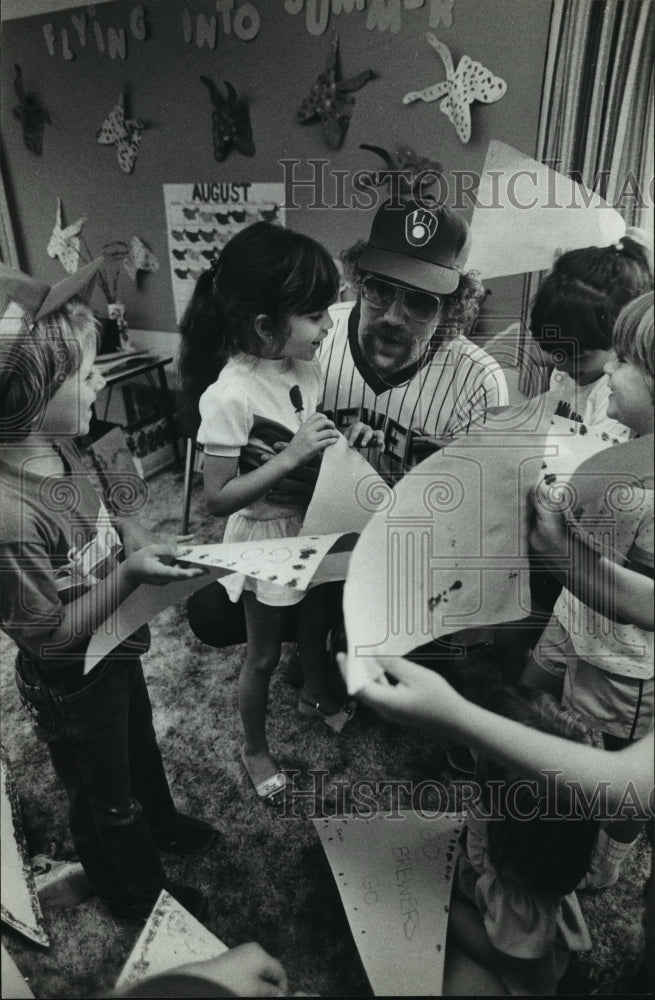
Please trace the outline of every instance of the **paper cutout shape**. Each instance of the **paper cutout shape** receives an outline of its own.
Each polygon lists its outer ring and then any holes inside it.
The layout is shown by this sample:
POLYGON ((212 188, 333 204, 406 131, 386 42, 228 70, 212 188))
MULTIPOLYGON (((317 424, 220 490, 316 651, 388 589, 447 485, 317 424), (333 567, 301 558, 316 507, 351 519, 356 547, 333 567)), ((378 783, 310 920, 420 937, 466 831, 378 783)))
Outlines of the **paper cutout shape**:
POLYGON ((585 458, 612 445, 610 440, 586 431, 584 425, 553 416, 547 408, 553 404, 546 395, 488 417, 487 426, 436 453, 403 477, 394 489, 393 502, 387 510, 374 515, 365 527, 352 554, 344 592, 344 610, 349 649, 347 688, 351 696, 380 671, 372 656, 403 655, 431 640, 466 628, 492 625, 523 619, 529 612, 529 492, 543 476, 553 477, 560 489, 585 458))
POLYGON ((245 156, 251 157, 255 155, 255 149, 248 105, 239 99, 233 86, 226 80, 227 99, 222 96, 211 79, 201 74, 200 79, 208 88, 213 106, 212 119, 212 127, 214 158, 223 163, 232 147, 245 156))
POLYGON ((103 122, 97 133, 96 138, 99 144, 116 145, 119 168, 125 173, 132 173, 138 154, 142 136, 145 126, 143 122, 137 119, 125 119, 125 102, 122 94, 117 103, 103 122))
MULTIPOLYGON (((639 493, 644 490, 654 490, 654 459, 651 439, 647 436, 623 442, 586 458, 575 470, 568 482, 570 507, 577 520, 586 515, 600 513, 601 507, 604 518, 610 517, 615 521, 623 520, 633 509, 639 509, 639 493)), ((615 534, 616 546, 622 555, 628 554, 619 525, 615 534)))
MULTIPOLYGON (((424 174, 428 172, 441 175, 443 171, 443 165, 438 161, 434 161, 420 155, 408 147, 402 146, 397 146, 393 154, 382 147, 361 143, 359 148, 373 152, 381 157, 390 171, 410 171, 413 175, 424 174)), ((427 178, 423 179, 423 188, 426 188, 436 181, 436 176, 431 181, 427 178)), ((378 184, 385 183, 384 179, 378 179, 378 184)))
MULTIPOLYGON (((37 892, 24 834, 17 790, 13 780, 9 759, 4 745, 0 745, 0 802, 2 887, 1 910, 2 920, 32 941, 47 948, 50 944, 37 892)), ((2 996, 14 996, 5 993, 3 988, 2 996)))
POLYGON ((314 825, 336 881, 351 931, 374 994, 381 996, 441 996, 450 898, 458 850, 458 839, 464 823, 463 817, 449 814, 427 819, 412 811, 400 811, 398 820, 390 821, 388 816, 378 815, 370 819, 313 819, 314 825))
POLYGON ((13 115, 21 124, 24 142, 27 149, 38 156, 42 156, 45 125, 52 123, 49 113, 41 104, 37 96, 33 93, 26 93, 22 82, 22 71, 20 65, 15 64, 15 78, 13 82, 15 92, 19 102, 13 109, 13 115))
POLYGON ((340 71, 338 51, 338 36, 335 36, 327 62, 325 71, 319 75, 296 113, 297 121, 304 124, 317 118, 322 122, 323 132, 327 145, 334 150, 341 147, 354 109, 355 99, 351 94, 359 90, 369 81, 377 77, 370 68, 346 80, 340 80, 340 71))
POLYGON ((13 998, 13 1000, 28 1000, 35 997, 13 959, 2 942, 1 951, 1 986, 0 995, 5 998, 13 998))
POLYGON ((125 990, 146 978, 160 974, 184 964, 214 958, 229 949, 171 896, 166 891, 162 891, 151 914, 121 972, 115 986, 115 990, 125 990))
POLYGON ((159 262, 157 258, 154 254, 138 236, 134 235, 131 239, 129 248, 123 263, 124 268, 136 283, 138 271, 148 271, 150 272, 159 270, 159 262))
POLYGON ((340 532, 361 532, 376 510, 389 503, 391 489, 355 447, 351 448, 344 437, 340 436, 339 440, 323 453, 320 470, 310 503, 300 533, 307 535, 340 532))
POLYGON ((404 105, 419 100, 430 102, 443 98, 439 108, 453 124, 461 141, 466 144, 470 140, 471 128, 470 104, 475 100, 486 103, 493 103, 503 97, 507 89, 507 84, 503 79, 495 76, 480 63, 466 55, 461 58, 455 71, 450 49, 429 32, 427 39, 439 54, 443 62, 447 77, 445 81, 423 90, 407 93, 403 99, 404 105))
POLYGON ((62 226, 62 201, 58 197, 56 220, 47 248, 48 255, 52 258, 58 258, 66 271, 72 275, 78 270, 80 257, 80 241, 79 234, 87 220, 87 216, 82 216, 74 223, 66 227, 62 226))
POLYGON ((151 621, 162 611, 171 605, 185 600, 200 588, 225 575, 228 571, 218 567, 208 568, 206 574, 191 578, 175 581, 163 587, 141 584, 98 629, 90 639, 85 656, 84 675, 88 674, 108 653, 146 623, 151 621))
POLYGON ((621 239, 626 234, 626 224, 622 217, 599 196, 563 174, 557 172, 508 145, 494 140, 489 144, 471 222, 471 249, 466 268, 479 272, 482 279, 549 269, 558 253, 588 246, 607 246, 621 239))
POLYGON ((180 551, 179 561, 193 565, 219 567, 299 591, 307 589, 322 559, 340 537, 341 533, 307 535, 285 538, 265 539, 254 541, 192 546, 180 551))
POLYGON ((438 28, 440 23, 449 28, 453 26, 453 14, 454 0, 431 0, 430 17, 430 27, 434 28, 438 28))

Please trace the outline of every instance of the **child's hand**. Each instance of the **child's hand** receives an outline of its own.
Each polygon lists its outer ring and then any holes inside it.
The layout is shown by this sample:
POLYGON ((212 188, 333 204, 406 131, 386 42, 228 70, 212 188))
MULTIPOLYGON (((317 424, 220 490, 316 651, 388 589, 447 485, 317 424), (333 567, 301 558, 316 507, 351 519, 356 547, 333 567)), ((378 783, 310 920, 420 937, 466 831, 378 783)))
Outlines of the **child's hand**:
POLYGON ((563 512, 553 502, 552 494, 547 484, 542 480, 532 491, 530 496, 533 512, 533 522, 530 534, 530 544, 533 550, 541 556, 558 559, 568 556, 570 549, 569 521, 563 512))
POLYGON ((163 543, 143 547, 130 555, 122 565, 123 571, 135 585, 144 583, 162 586, 174 580, 195 577, 205 572, 203 567, 182 566, 176 563, 176 559, 181 553, 175 543, 163 543))
MULTIPOLYGON (((454 707, 461 699, 450 685, 439 674, 399 657, 377 657, 377 665, 385 671, 379 678, 365 685, 355 696, 364 704, 373 709, 385 719, 398 724, 420 727, 438 727, 446 724, 454 713, 454 707), (398 683, 390 684, 388 677, 392 678, 398 683)), ((345 668, 346 655, 338 652, 337 658, 342 674, 345 668)))
POLYGON ((300 466, 324 452, 326 448, 336 443, 340 437, 336 429, 334 423, 321 413, 314 413, 300 428, 286 448, 281 454, 291 463, 290 467, 300 466))
POLYGON ((365 447, 384 448, 384 434, 382 430, 374 430, 368 425, 360 421, 357 421, 344 431, 344 435, 350 447, 365 448, 365 447))
POLYGON ((195 975, 232 991, 236 996, 253 997, 288 996, 288 984, 286 972, 280 962, 265 951, 258 943, 250 942, 235 947, 212 959, 199 961, 178 967, 175 971, 179 973, 195 975))

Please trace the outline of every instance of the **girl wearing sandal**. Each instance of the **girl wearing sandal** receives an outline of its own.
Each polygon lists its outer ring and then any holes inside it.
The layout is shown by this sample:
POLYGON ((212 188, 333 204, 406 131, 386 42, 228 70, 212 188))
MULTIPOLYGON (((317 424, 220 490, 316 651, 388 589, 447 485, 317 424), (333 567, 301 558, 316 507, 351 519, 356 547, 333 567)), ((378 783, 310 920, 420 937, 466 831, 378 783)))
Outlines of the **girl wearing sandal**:
MULTIPOLYGON (((293 470, 314 462, 340 437, 333 422, 316 410, 322 387, 322 373, 315 355, 332 324, 327 310, 338 294, 339 274, 328 252, 314 240, 277 225, 260 221, 239 232, 226 245, 217 261, 201 275, 181 324, 182 344, 180 367, 187 402, 199 400, 200 426, 197 438, 204 449, 204 482, 208 510, 218 518, 229 515, 223 541, 230 542, 297 536, 305 513, 296 506, 286 507, 267 501, 267 494, 293 470), (254 468, 243 453, 250 438, 279 440, 286 433, 287 445, 280 451, 271 449, 269 460, 254 468)), ((239 681, 239 706, 245 737, 241 758, 258 796, 270 803, 280 802, 287 781, 269 752, 265 722, 270 677, 279 660, 286 614, 294 613, 305 678, 299 704, 300 714, 318 717, 338 733, 355 709, 342 703, 340 680, 332 669, 326 642, 333 617, 325 586, 302 592, 235 573, 221 580, 233 602, 243 598, 247 630, 247 650, 239 681)), ((375 438, 373 430, 358 422, 349 430, 349 444, 365 447, 375 438)))

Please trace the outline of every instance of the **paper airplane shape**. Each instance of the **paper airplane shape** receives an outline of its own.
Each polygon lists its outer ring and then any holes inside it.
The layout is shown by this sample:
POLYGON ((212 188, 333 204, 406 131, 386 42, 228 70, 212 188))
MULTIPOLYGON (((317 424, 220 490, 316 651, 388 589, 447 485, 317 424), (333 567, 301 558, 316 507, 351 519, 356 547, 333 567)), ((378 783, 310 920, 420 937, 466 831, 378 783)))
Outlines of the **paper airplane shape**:
POLYGON ((4 922, 37 944, 48 947, 50 943, 38 897, 30 859, 24 834, 17 790, 13 780, 9 759, 4 744, 0 748, 0 779, 1 865, 2 873, 1 896, 1 915, 4 922))
POLYGON ((215 958, 229 949, 166 891, 162 891, 145 926, 142 931, 116 982, 115 990, 125 990, 146 978, 160 974, 184 964, 215 958))
POLYGON ((457 841, 464 822, 463 817, 452 814, 425 818, 412 811, 401 811, 397 820, 390 822, 388 817, 314 819, 313 823, 333 872, 352 934, 374 994, 380 996, 441 996, 450 898, 458 851, 457 841))
POLYGON ((489 418, 484 429, 445 447, 404 476, 396 486, 394 506, 373 516, 366 526, 352 552, 344 593, 344 611, 349 650, 346 683, 351 696, 381 672, 377 657, 407 654, 434 639, 465 629, 520 620, 530 613, 528 548, 530 508, 528 494, 544 476, 552 480, 553 497, 560 495, 574 472, 587 458, 613 445, 610 438, 587 432, 584 425, 551 415, 547 394, 520 406, 510 407, 489 418))
POLYGON ((471 223, 471 251, 465 269, 479 272, 482 280, 516 274, 550 269, 561 252, 591 246, 608 246, 620 240, 627 230, 622 217, 599 196, 565 175, 557 172, 506 144, 495 140, 490 142, 481 177, 471 223))

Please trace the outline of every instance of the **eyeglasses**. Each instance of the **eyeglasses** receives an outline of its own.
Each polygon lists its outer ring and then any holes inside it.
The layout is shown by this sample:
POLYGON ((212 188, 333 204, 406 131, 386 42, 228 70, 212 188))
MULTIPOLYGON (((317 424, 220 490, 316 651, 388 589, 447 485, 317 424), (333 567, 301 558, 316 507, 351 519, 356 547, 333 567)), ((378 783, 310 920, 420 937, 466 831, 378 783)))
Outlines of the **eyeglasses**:
POLYGON ((361 287, 363 298, 375 308, 388 310, 399 295, 401 295, 404 312, 409 319, 422 323, 430 322, 437 316, 441 303, 440 297, 434 294, 402 286, 374 276, 368 276, 363 279, 361 287))

